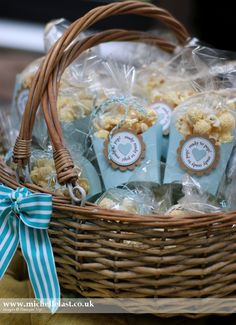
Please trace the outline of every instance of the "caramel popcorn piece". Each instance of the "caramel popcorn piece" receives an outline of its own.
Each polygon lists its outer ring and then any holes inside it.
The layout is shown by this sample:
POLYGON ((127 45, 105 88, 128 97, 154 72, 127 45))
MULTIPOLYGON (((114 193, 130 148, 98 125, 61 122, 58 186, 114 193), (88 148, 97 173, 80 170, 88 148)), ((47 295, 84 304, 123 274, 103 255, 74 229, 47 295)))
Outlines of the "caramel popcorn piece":
POLYGON ((183 135, 186 136, 191 134, 191 129, 188 123, 181 117, 179 117, 176 122, 176 127, 179 132, 183 135))
POLYGON ((233 115, 232 114, 228 112, 224 112, 219 118, 220 126, 222 132, 228 132, 232 131, 235 127, 235 119, 233 115))
POLYGON ((212 128, 211 127, 210 123, 205 120, 202 119, 202 120, 197 121, 193 127, 193 133, 199 134, 202 135, 209 135, 211 131, 212 128))
POLYGON ((198 122, 199 121, 204 118, 204 116, 203 112, 202 112, 195 108, 191 109, 190 108, 187 112, 187 116, 188 120, 189 123, 194 124, 198 122))

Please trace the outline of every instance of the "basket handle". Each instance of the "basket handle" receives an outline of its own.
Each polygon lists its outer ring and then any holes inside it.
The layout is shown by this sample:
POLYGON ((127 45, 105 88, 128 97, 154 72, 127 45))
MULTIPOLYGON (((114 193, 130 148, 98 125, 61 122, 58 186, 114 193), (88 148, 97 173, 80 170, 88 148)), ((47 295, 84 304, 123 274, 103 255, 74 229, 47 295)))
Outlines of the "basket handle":
MULTIPOLYGON (((29 95, 22 121, 20 132, 14 148, 13 158, 20 169, 26 165, 30 157, 31 136, 37 110, 40 103, 41 102, 50 137, 54 148, 54 158, 59 184, 73 183, 77 180, 78 176, 74 169, 74 165, 68 150, 64 147, 62 132, 58 117, 56 102, 59 86, 59 81, 64 70, 70 63, 84 51, 103 42, 118 40, 139 40, 142 36, 142 41, 149 42, 154 42, 156 38, 145 33, 120 30, 110 30, 93 35, 81 41, 76 42, 76 38, 78 34, 102 19, 115 15, 124 14, 136 14, 158 19, 170 28, 175 34, 180 44, 184 44, 190 36, 183 26, 168 12, 151 4, 134 1, 119 2, 95 8, 76 21, 66 30, 62 36, 50 50, 36 74, 31 85, 29 95)), ((159 43, 166 47, 168 42, 159 38, 159 43)), ((173 45, 168 45, 169 49, 173 49, 173 45)))

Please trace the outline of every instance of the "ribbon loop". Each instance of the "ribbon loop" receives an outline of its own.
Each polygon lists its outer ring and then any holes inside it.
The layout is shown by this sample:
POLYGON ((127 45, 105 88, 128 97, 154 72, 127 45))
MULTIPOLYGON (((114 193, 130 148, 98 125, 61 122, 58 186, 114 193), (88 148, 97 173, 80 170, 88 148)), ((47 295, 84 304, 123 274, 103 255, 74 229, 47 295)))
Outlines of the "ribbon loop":
MULTIPOLYGON (((27 264, 30 279, 36 298, 44 301, 59 301, 60 297, 60 290, 51 243, 47 232, 52 214, 52 196, 47 194, 34 194, 25 188, 18 188, 15 190, 0 184, 0 279, 2 278, 20 242, 22 253, 27 264)), ((55 312, 57 308, 50 306, 51 311, 55 312)))

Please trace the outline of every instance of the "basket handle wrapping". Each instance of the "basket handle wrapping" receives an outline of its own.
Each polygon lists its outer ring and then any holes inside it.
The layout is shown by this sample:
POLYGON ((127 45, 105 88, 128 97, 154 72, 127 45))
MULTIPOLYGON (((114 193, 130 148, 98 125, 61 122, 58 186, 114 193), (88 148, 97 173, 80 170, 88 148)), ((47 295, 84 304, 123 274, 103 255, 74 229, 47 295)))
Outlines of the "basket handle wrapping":
POLYGON ((174 45, 162 39, 143 32, 129 31, 119 29, 109 30, 92 35, 80 41, 76 41, 77 35, 99 21, 110 16, 124 14, 134 14, 146 16, 151 18, 158 19, 162 22, 174 32, 178 41, 182 45, 188 40, 189 35, 185 28, 166 10, 159 8, 152 4, 135 1, 128 1, 126 2, 118 2, 95 8, 71 24, 61 37, 49 51, 37 72, 32 82, 27 103, 23 117, 19 134, 14 147, 13 158, 20 170, 26 166, 30 158, 31 136, 34 123, 38 107, 40 103, 42 107, 49 134, 54 150, 54 158, 58 181, 61 184, 74 184, 78 178, 77 172, 75 171, 73 162, 69 152, 64 145, 62 131, 58 117, 57 108, 57 98, 60 78, 66 67, 72 63, 81 53, 90 48, 103 42, 115 41, 130 41, 139 40, 146 42, 157 44, 166 50, 173 51, 174 45))

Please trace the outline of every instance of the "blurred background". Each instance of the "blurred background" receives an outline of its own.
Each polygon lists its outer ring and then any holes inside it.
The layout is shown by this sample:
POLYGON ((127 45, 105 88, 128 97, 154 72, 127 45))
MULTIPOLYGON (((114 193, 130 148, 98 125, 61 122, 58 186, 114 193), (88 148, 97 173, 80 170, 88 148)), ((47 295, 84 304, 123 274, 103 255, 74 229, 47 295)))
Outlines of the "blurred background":
MULTIPOLYGON (((45 23, 53 19, 63 17, 71 21, 73 21, 95 6, 113 2, 112 0, 68 0, 65 2, 43 0, 39 1, 24 0, 18 1, 1 0, 0 21, 0 99, 2 102, 9 101, 11 96, 16 73, 20 72, 27 64, 37 57, 41 56, 44 50, 43 41, 43 31, 45 23)), ((156 0, 150 1, 168 10, 187 27, 190 34, 214 46, 214 47, 232 51, 236 50, 236 42, 234 42, 234 32, 236 25, 235 14, 233 8, 233 2, 226 0, 221 5, 221 2, 215 2, 191 0, 156 0)), ((101 29, 109 27, 120 27, 145 30, 159 28, 158 22, 133 15, 131 16, 121 16, 109 19, 100 24, 95 26, 96 29, 101 29)))

